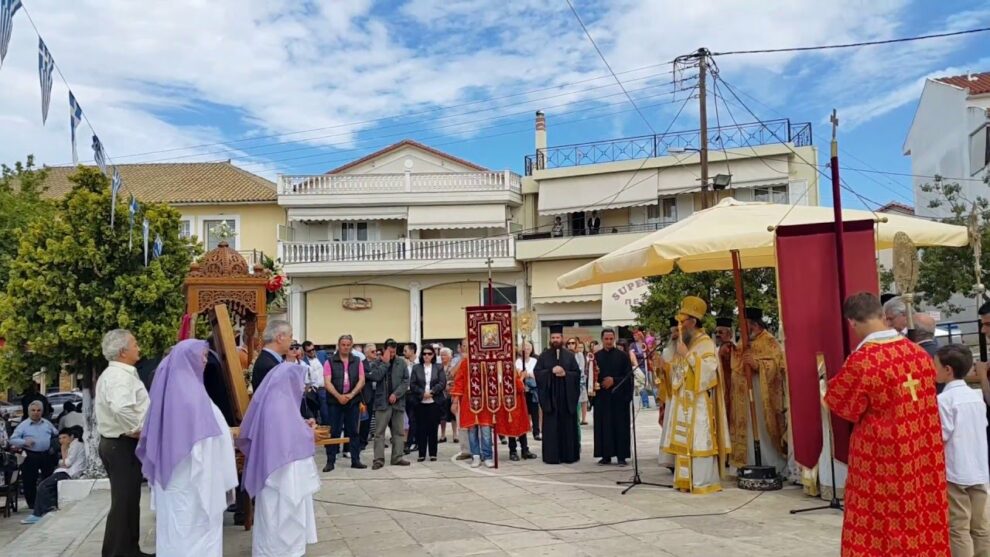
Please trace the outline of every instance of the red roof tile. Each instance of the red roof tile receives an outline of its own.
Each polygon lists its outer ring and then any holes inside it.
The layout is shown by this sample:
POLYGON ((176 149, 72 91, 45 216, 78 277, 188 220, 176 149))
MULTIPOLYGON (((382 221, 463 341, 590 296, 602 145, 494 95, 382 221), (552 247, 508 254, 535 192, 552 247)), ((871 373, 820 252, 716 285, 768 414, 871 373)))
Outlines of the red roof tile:
POLYGON ((978 95, 990 93, 990 72, 984 72, 955 76, 937 78, 936 81, 941 82, 969 90, 970 95, 978 95))
POLYGON ((437 156, 457 163, 479 171, 487 171, 488 169, 438 150, 413 140, 406 139, 397 143, 336 168, 327 172, 327 174, 336 174, 348 169, 358 166, 364 163, 405 146, 412 146, 430 153, 437 156))

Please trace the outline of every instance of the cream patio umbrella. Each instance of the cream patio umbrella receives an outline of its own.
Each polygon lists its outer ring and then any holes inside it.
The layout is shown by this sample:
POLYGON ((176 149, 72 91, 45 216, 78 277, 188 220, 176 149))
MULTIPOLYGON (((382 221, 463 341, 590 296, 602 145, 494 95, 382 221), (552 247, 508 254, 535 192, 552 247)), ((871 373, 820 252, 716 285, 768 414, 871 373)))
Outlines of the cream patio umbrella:
MULTIPOLYGON (((729 197, 713 207, 701 211, 558 277, 558 286, 567 289, 671 273, 675 266, 686 272, 733 270, 733 251, 737 251, 743 268, 775 267, 775 230, 777 226, 833 222, 833 209, 829 207, 803 206, 739 201, 729 197)), ((843 210, 843 221, 872 220, 876 222, 876 250, 892 248, 895 234, 904 231, 918 247, 945 246, 963 247, 968 245, 967 228, 902 215, 855 210, 843 210)))

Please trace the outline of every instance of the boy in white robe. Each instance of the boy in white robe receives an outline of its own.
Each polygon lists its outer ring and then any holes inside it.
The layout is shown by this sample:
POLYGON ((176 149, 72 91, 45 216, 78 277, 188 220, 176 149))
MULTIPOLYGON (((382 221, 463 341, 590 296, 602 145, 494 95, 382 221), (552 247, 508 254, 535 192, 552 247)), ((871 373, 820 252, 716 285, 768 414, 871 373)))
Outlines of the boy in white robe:
POLYGON ((223 513, 233 499, 233 491, 238 484, 232 438, 224 417, 208 396, 203 383, 203 375, 206 363, 207 342, 193 339, 179 342, 157 368, 149 397, 150 405, 136 454, 142 463, 142 471, 152 488, 152 507, 156 512, 156 554, 160 557, 195 555, 205 557, 221 557, 223 553, 222 540, 223 513))
POLYGON ((315 449, 313 428, 301 416, 298 410, 304 393, 306 366, 284 362, 268 373, 255 393, 241 426, 236 445, 246 457, 242 484, 249 495, 255 497, 255 504, 252 554, 256 557, 299 557, 305 554, 307 544, 317 543, 313 496, 320 488, 320 480, 314 458, 315 449))

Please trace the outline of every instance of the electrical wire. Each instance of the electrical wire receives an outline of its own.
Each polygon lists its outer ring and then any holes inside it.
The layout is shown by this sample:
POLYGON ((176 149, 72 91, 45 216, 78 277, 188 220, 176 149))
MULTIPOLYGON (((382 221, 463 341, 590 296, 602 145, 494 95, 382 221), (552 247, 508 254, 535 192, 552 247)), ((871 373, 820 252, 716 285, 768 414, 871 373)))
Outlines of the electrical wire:
POLYGON ((565 0, 575 18, 604 64, 631 104, 653 134, 656 134, 656 131, 636 103, 614 71, 608 61, 592 36, 578 13, 571 0, 565 0))
POLYGON ((705 513, 689 513, 653 516, 621 520, 609 522, 600 522, 577 526, 545 528, 521 526, 440 514, 421 511, 347 502, 313 497, 314 501, 361 509, 400 513, 479 525, 495 526, 530 532, 543 532, 547 533, 616 526, 663 519, 725 516, 743 509, 767 492, 759 492, 744 502, 728 510, 705 513))
POLYGON ((900 43, 957 36, 979 33, 990 31, 990 27, 977 28, 959 31, 881 40, 849 43, 769 49, 740 50, 716 52, 711 53, 712 56, 724 56, 737 55, 816 51, 825 50, 852 48, 900 43))

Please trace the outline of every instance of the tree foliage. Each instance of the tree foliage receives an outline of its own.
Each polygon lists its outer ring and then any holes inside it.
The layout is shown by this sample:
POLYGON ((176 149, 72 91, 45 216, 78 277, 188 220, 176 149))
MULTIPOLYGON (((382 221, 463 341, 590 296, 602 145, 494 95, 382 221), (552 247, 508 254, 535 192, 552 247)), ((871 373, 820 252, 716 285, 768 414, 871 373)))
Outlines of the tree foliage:
MULTIPOLYGON (((924 249, 921 255, 918 286, 919 298, 926 303, 943 307, 953 314, 962 309, 951 302, 953 295, 980 296, 986 301, 985 285, 987 280, 987 271, 990 267, 990 254, 983 252, 983 245, 990 245, 990 201, 983 195, 968 195, 958 183, 944 183, 937 176, 934 183, 921 185, 922 191, 935 195, 929 203, 929 208, 941 208, 948 209, 950 216, 942 220, 947 223, 965 226, 969 230, 970 248, 937 247, 924 249)), ((985 185, 990 186, 990 172, 982 178, 985 185)))
POLYGON ((10 264, 17 254, 20 234, 35 220, 49 218, 54 210, 54 204, 42 197, 46 188, 45 182, 48 172, 46 168, 39 169, 35 166, 33 156, 28 155, 25 163, 17 162, 13 168, 6 165, 0 165, 0 291, 3 291, 8 280, 10 264))
POLYGON ((133 245, 129 248, 129 216, 125 199, 118 200, 113 230, 109 225, 111 205, 108 179, 95 168, 81 168, 70 179, 75 185, 69 194, 57 204, 51 218, 31 223, 20 237, 19 250, 10 267, 10 278, 0 298, 0 336, 7 340, 0 352, 0 384, 15 386, 26 382, 31 372, 43 365, 56 370, 62 362, 72 364, 76 371, 88 374, 104 364, 99 345, 103 334, 114 327, 133 330, 145 355, 159 355, 173 342, 185 306, 182 285, 197 247, 179 235, 179 212, 165 205, 142 205, 138 219, 148 218, 151 238, 160 233, 164 246, 163 255, 144 266, 143 245, 140 220, 134 224, 133 245))
MULTIPOLYGON (((668 320, 675 315, 683 298, 689 295, 699 296, 708 303, 710 316, 706 321, 709 331, 714 324, 714 316, 735 315, 737 307, 734 280, 731 272, 713 271, 688 274, 676 269, 668 275, 649 278, 649 291, 642 303, 634 307, 638 323, 654 331, 662 331, 668 329, 668 320)), ((767 320, 772 326, 778 322, 777 288, 775 272, 770 268, 743 270, 743 284, 747 307, 758 307, 764 311, 767 320)))

